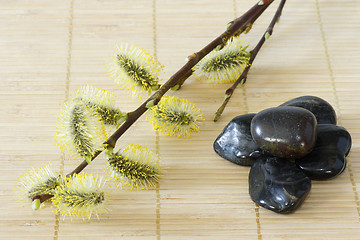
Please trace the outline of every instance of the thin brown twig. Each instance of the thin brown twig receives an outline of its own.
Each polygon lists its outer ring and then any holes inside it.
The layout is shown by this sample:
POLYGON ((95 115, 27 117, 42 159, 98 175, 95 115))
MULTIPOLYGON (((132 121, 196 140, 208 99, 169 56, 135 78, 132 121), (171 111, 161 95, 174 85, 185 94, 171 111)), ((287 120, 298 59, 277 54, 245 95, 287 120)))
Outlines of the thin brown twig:
POLYGON ((225 98, 222 104, 216 112, 213 120, 216 122, 220 117, 234 92, 238 84, 243 84, 246 82, 248 73, 251 67, 253 62, 261 48, 265 42, 272 34, 274 27, 280 16, 282 12, 282 10, 285 4, 286 0, 282 0, 271 22, 265 32, 256 46, 250 53, 251 53, 251 58, 250 56, 249 62, 244 70, 238 79, 234 82, 232 86, 225 91, 225 98))
MULTIPOLYGON (((152 106, 157 105, 163 95, 170 89, 178 84, 179 84, 179 88, 185 80, 191 75, 193 67, 204 57, 219 45, 223 45, 233 36, 241 32, 245 31, 247 27, 255 22, 257 18, 261 15, 274 0, 261 0, 240 17, 234 20, 227 30, 199 51, 191 55, 191 56, 185 65, 181 68, 151 96, 134 111, 128 114, 128 119, 104 142, 104 146, 107 147, 114 148, 118 139, 122 136, 133 123, 148 110, 147 106, 151 105, 152 106)), ((85 160, 70 173, 66 175, 68 177, 80 173, 89 163, 85 160)), ((34 199, 39 199, 43 202, 53 197, 54 196, 50 194, 34 196, 34 199)), ((103 150, 95 152, 91 160, 92 162, 103 150)))

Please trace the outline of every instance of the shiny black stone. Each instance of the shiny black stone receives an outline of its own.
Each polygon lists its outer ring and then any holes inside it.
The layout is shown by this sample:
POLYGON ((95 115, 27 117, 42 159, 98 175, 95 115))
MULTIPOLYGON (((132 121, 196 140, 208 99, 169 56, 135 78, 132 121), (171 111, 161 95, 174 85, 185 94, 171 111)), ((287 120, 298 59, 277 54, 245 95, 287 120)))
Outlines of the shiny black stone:
POLYGON ((279 106, 294 106, 304 108, 312 112, 315 116, 317 120, 318 124, 336 124, 337 120, 335 111, 331 105, 326 101, 318 97, 312 96, 303 96, 301 97, 295 98, 286 102, 279 106))
POLYGON ((345 156, 349 153, 351 146, 352 141, 350 135, 345 128, 331 124, 319 124, 317 131, 317 139, 316 144, 312 152, 303 158, 296 160, 296 163, 304 172, 310 178, 314 180, 325 180, 333 178, 337 176, 343 172, 346 166, 346 160, 345 156))
POLYGON ((292 212, 302 204, 311 189, 311 180, 291 161, 271 156, 266 157, 262 157, 255 161, 251 168, 249 175, 249 193, 252 200, 259 205, 275 212, 282 213, 288 213, 292 212))
POLYGON ((251 133, 255 141, 260 147, 262 149, 271 155, 283 158, 301 158, 310 152, 314 146, 316 141, 316 132, 317 122, 315 116, 309 111, 303 108, 287 106, 279 107, 266 109, 255 115, 251 122, 251 133))
POLYGON ((214 142, 213 147, 216 153, 225 159, 236 164, 246 166, 251 166, 256 158, 260 156, 262 151, 259 147, 254 141, 251 135, 250 130, 250 125, 251 121, 255 114, 247 114, 245 115, 241 115, 234 118, 228 124, 214 142))
POLYGON ((345 156, 347 156, 351 148, 352 142, 351 136, 349 132, 343 127, 331 124, 318 124, 317 131, 317 138, 315 148, 319 147, 323 147, 325 146, 339 149, 345 156))
POLYGON ((301 159, 297 159, 296 163, 301 170, 312 180, 326 180, 331 179, 337 176, 343 172, 346 166, 346 160, 344 154, 339 150, 335 148, 329 147, 319 147, 315 149, 309 154, 301 159))

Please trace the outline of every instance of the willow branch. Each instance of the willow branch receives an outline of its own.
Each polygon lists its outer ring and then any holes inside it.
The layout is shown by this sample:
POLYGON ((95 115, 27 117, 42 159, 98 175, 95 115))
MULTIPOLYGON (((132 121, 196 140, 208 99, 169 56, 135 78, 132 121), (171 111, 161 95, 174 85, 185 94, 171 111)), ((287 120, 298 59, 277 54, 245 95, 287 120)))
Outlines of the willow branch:
POLYGON ((213 120, 216 122, 220 117, 234 92, 238 84, 243 84, 245 83, 247 79, 248 73, 252 65, 252 64, 261 48, 267 39, 272 35, 274 27, 278 20, 281 15, 283 7, 284 7, 286 0, 282 0, 280 3, 278 8, 271 22, 265 32, 256 46, 250 53, 251 55, 249 61, 249 62, 240 76, 234 83, 232 86, 225 91, 225 98, 222 104, 216 112, 213 120))
MULTIPOLYGON (((256 20, 267 8, 274 0, 261 0, 240 17, 231 22, 230 27, 223 33, 199 51, 190 55, 186 64, 181 68, 151 96, 134 111, 128 114, 128 118, 104 143, 104 147, 114 148, 118 139, 125 133, 130 126, 148 110, 148 105, 153 106, 157 105, 161 98, 168 90, 177 85, 180 87, 185 80, 192 74, 192 68, 205 56, 218 46, 222 46, 225 45, 229 38, 237 34, 246 30, 248 26, 253 24, 256 20)), ((66 175, 68 177, 80 173, 89 163, 85 160, 70 173, 66 175)), ((43 202, 53 197, 51 194, 45 194, 34 197, 34 199, 39 199, 43 202)), ((91 160, 92 162, 103 150, 95 152, 91 160)))
POLYGON ((247 25, 257 19, 254 19, 254 15, 258 16, 274 1, 272 0, 265 1, 267 2, 261 1, 263 5, 256 4, 242 16, 236 19, 230 27, 223 33, 198 52, 194 53, 192 58, 180 69, 156 92, 133 112, 130 115, 127 121, 123 123, 120 127, 105 143, 111 147, 115 147, 116 142, 135 121, 147 110, 146 105, 151 101, 153 101, 153 105, 155 105, 159 102, 161 98, 169 89, 177 84, 185 75, 189 73, 194 66, 204 57, 219 45, 225 44, 229 38, 237 33, 237 32, 245 30, 247 25))

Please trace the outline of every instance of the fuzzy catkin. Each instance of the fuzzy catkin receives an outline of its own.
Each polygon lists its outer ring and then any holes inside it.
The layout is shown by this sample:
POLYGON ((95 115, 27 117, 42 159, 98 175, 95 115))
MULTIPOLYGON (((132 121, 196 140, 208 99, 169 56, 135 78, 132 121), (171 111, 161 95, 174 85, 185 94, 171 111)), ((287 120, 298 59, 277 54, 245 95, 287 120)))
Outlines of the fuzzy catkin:
POLYGON ((128 43, 123 42, 116 46, 116 52, 113 57, 112 61, 108 67, 108 73, 114 80, 117 85, 133 94, 133 96, 141 98, 141 93, 148 93, 150 94, 153 90, 158 88, 159 78, 159 73, 162 72, 163 66, 156 60, 147 52, 143 49, 136 46, 128 43))
POLYGON ((63 184, 57 187, 54 192, 53 203, 59 212, 64 216, 68 215, 77 217, 82 218, 86 218, 90 219, 94 215, 99 216, 97 215, 102 214, 108 212, 108 209, 106 205, 107 199, 107 195, 105 187, 106 179, 95 175, 80 173, 82 174, 76 174, 66 179, 63 184))
POLYGON ((123 188, 128 189, 147 189, 155 186, 159 179, 160 173, 159 159, 159 155, 152 150, 147 148, 140 145, 133 144, 129 144, 129 145, 121 149, 115 154, 108 158, 108 170, 111 175, 118 183, 117 185, 123 188))
POLYGON ((76 154, 84 158, 92 157, 96 152, 103 149, 103 143, 107 138, 107 134, 103 123, 97 113, 90 109, 83 103, 74 101, 66 102, 57 124, 57 131, 55 137, 55 139, 60 149, 73 155, 76 154))
POLYGON ((54 189, 61 184, 62 180, 61 176, 57 173, 52 170, 48 164, 46 166, 35 169, 31 169, 26 173, 19 177, 19 181, 23 188, 22 192, 24 192, 22 197, 31 201, 35 196, 43 194, 53 194, 54 189))
POLYGON ((119 108, 115 106, 115 100, 114 95, 110 92, 104 89, 100 89, 90 85, 85 85, 77 90, 74 97, 74 101, 81 102, 88 108, 89 108, 96 112, 99 116, 104 124, 109 125, 118 125, 120 120, 127 114, 122 112, 121 112, 119 108))
POLYGON ((219 50, 215 49, 207 55, 197 64, 193 68, 193 75, 198 79, 204 82, 217 84, 224 83, 233 83, 238 79, 248 63, 250 58, 250 53, 246 51, 247 47, 242 47, 240 38, 236 37, 235 38, 231 38, 223 48, 219 50))
POLYGON ((203 119, 200 109, 196 108, 194 104, 189 101, 185 99, 181 99, 173 96, 164 96, 157 105, 149 109, 151 114, 150 121, 154 128, 165 135, 171 136, 184 137, 189 137, 193 133, 199 132, 200 128, 199 124, 203 119))

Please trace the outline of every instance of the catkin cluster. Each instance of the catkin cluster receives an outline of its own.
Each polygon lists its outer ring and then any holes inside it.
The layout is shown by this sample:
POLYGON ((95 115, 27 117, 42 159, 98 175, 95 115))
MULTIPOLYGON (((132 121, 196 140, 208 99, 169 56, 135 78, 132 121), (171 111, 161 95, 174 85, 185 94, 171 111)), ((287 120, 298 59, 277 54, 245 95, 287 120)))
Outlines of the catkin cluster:
POLYGON ((55 137, 55 139, 58 145, 63 151, 72 155, 76 155, 88 160, 92 158, 96 152, 103 150, 103 144, 106 140, 109 134, 107 133, 106 126, 116 126, 126 119, 127 114, 120 111, 120 109, 115 106, 115 100, 112 94, 105 90, 96 88, 92 86, 86 85, 76 91, 72 100, 65 102, 63 110, 61 111, 57 126, 57 131, 55 137))
MULTIPOLYGON (((156 187, 160 176, 159 156, 155 151, 136 144, 130 144, 113 153, 113 149, 105 145, 108 135, 108 129, 112 126, 118 127, 128 118, 129 114, 123 112, 116 106, 113 93, 87 85, 78 89, 73 95, 70 101, 65 102, 56 126, 55 140, 60 149, 69 155, 81 157, 90 163, 96 155, 107 147, 107 173, 116 181, 116 185, 124 189, 147 189, 156 187)), ((47 166, 36 170, 32 169, 28 173, 21 176, 20 181, 25 190, 22 197, 34 202, 33 209, 37 209, 40 195, 53 195, 52 201, 58 211, 64 215, 69 215, 83 218, 87 218, 107 212, 108 193, 104 184, 110 179, 89 174, 76 174, 66 177, 54 172, 47 166)), ((122 43, 116 46, 116 52, 108 68, 108 72, 116 84, 138 97, 143 93, 150 93, 160 87, 159 76, 163 67, 159 62, 143 49, 127 43, 122 43)), ((149 106, 149 119, 154 128, 164 135, 180 137, 188 137, 192 134, 198 132, 200 123, 204 120, 201 112, 192 102, 172 96, 163 96, 155 106, 149 106)), ((238 38, 233 38, 221 49, 215 49, 196 65, 192 70, 195 77, 208 82, 217 83, 225 83, 235 81, 247 65, 250 55, 242 45, 238 38)))

